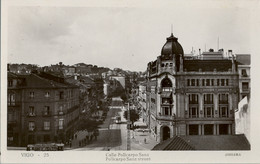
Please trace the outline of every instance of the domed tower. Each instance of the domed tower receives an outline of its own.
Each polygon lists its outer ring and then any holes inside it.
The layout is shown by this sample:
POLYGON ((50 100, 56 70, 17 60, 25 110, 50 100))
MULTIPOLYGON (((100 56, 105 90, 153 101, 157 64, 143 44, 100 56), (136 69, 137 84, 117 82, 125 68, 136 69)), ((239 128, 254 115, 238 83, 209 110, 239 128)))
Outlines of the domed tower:
POLYGON ((175 73, 181 71, 182 71, 183 55, 184 54, 183 49, 179 42, 178 43, 178 38, 174 37, 172 33, 171 36, 167 38, 167 40, 163 47, 162 46, 161 55, 159 58, 160 62, 160 72, 164 72, 175 73))

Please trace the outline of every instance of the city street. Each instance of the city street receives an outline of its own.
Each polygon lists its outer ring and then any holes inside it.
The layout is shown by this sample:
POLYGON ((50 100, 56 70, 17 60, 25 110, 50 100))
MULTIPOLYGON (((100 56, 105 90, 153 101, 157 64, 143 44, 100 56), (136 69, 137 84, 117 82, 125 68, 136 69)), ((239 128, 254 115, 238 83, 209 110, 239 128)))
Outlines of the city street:
POLYGON ((84 147, 73 149, 74 150, 80 151, 85 150, 125 150, 126 144, 126 126, 125 122, 123 122, 120 124, 116 124, 114 119, 116 115, 121 115, 121 119, 123 117, 121 109, 117 108, 113 108, 108 110, 107 116, 103 124, 99 126, 99 135, 97 138, 97 140, 95 140, 88 144, 84 147))
MULTIPOLYGON (((106 150, 104 151, 113 150, 117 151, 122 150, 127 150, 127 121, 124 117, 123 114, 125 110, 128 110, 124 107, 123 109, 117 108, 115 108, 109 109, 106 120, 104 122, 100 127, 99 131, 99 135, 96 140, 95 140, 83 147, 72 149, 70 150, 77 151, 92 150, 96 151, 101 150, 106 150), (120 124, 116 124, 114 119, 113 118, 117 115, 121 116, 121 122, 120 124)), ((132 130, 130 131, 131 135, 131 150, 151 150, 157 143, 154 138, 151 137, 149 132, 145 131, 146 132, 135 132, 132 130)), ((141 118, 137 122, 141 123, 141 118)))

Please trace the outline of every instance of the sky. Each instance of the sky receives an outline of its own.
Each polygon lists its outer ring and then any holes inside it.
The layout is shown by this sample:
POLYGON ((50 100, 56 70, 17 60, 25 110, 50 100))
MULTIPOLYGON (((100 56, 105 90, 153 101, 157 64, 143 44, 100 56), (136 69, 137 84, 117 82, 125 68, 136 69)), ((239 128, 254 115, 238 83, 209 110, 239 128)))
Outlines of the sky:
POLYGON ((160 55, 162 47, 172 32, 182 46, 185 54, 189 54, 193 48, 197 54, 199 48, 203 51, 210 48, 217 49, 217 41, 219 37, 219 48, 223 48, 226 53, 231 48, 235 54, 251 54, 252 40, 252 12, 250 7, 240 7, 244 5, 227 4, 223 7, 220 3, 216 8, 214 5, 205 3, 196 3, 199 1, 190 1, 192 4, 166 5, 168 4, 150 7, 137 5, 121 6, 85 6, 81 7, 77 6, 21 6, 9 7, 8 12, 8 40, 7 63, 19 63, 36 64, 43 66, 54 64, 62 62, 66 65, 72 65, 81 62, 111 68, 120 68, 133 71, 145 71, 148 62, 153 61, 160 55))

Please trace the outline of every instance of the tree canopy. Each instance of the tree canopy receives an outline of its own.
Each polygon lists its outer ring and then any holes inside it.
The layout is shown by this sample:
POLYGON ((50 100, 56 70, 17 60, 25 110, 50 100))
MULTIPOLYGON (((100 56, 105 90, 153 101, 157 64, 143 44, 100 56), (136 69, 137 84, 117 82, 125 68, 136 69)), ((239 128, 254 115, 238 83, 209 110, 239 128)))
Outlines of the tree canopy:
MULTIPOLYGON (((134 122, 138 121, 140 117, 137 111, 135 110, 130 110, 130 120, 132 123, 133 125, 134 123, 134 122)), ((124 112, 124 117, 127 121, 128 120, 127 116, 128 118, 128 110, 124 112)))
POLYGON ((82 130, 95 131, 93 130, 97 129, 100 124, 100 123, 95 120, 89 119, 82 119, 77 128, 77 130, 80 130, 78 131, 82 130))

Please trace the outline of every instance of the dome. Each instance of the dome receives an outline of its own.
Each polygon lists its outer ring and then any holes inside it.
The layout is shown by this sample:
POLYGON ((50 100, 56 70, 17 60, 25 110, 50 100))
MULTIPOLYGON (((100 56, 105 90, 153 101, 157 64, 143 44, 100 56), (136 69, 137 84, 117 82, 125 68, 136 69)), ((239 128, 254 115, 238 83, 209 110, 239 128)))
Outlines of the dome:
POLYGON ((161 53, 162 57, 165 58, 172 58, 172 54, 177 54, 175 55, 183 54, 183 49, 181 45, 179 44, 178 39, 179 38, 174 37, 172 33, 171 36, 167 38, 167 41, 162 48, 161 53))

